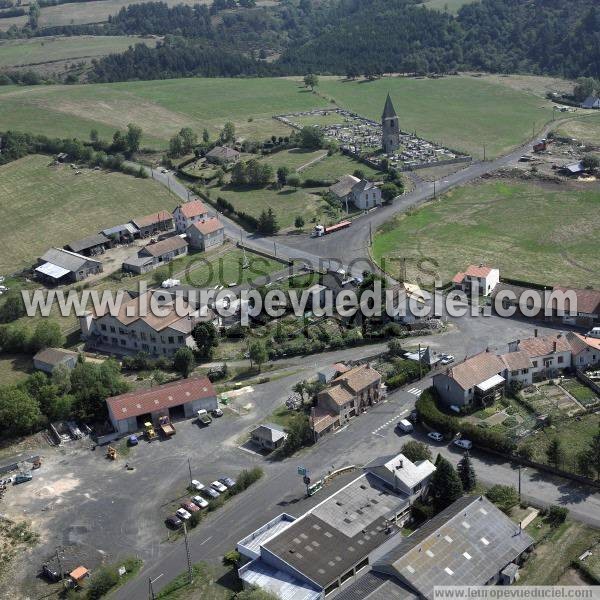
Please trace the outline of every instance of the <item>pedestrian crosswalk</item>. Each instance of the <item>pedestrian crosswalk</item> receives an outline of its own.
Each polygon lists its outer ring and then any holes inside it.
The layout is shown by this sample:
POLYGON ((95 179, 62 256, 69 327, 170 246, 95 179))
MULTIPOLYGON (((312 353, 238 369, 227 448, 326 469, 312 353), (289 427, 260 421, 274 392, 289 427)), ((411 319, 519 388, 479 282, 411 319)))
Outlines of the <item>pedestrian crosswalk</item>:
POLYGON ((374 435, 381 435, 379 431, 395 423, 406 415, 408 411, 406 410, 405 410, 400 413, 384 423, 375 429, 372 433, 374 435))
POLYGON ((407 391, 407 392, 416 396, 420 396, 423 390, 422 390, 418 388, 412 388, 408 390, 407 391))

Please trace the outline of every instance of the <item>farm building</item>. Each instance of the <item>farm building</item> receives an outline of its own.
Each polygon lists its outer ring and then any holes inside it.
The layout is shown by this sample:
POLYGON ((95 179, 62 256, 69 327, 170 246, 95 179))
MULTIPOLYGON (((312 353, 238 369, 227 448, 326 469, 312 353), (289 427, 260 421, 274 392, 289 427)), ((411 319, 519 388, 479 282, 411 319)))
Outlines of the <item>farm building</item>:
POLYGON ((217 146, 206 154, 206 160, 211 163, 220 165, 232 163, 239 161, 240 154, 237 150, 224 146, 217 146))
POLYGON ((125 434, 140 431, 146 421, 157 424, 159 417, 167 415, 172 420, 194 417, 198 410, 204 409, 208 411, 216 409, 218 405, 216 393, 212 384, 208 377, 193 377, 144 390, 135 391, 106 399, 110 420, 116 432, 125 434))
POLYGON ((589 95, 581 104, 581 108, 588 109, 600 109, 600 97, 593 95, 589 95))
POLYGON ((38 265, 35 269, 35 275, 39 280, 47 283, 56 284, 70 283, 83 280, 91 275, 103 272, 103 264, 99 261, 68 250, 56 248, 50 248, 38 261, 38 265))
POLYGON ((110 245, 111 240, 103 234, 101 233, 91 235, 79 240, 70 243, 65 246, 65 249, 87 256, 93 256, 103 254, 108 246, 110 245))
POLYGON ((139 235, 139 230, 131 223, 125 223, 127 224, 118 225, 110 228, 104 229, 101 233, 112 241, 119 243, 128 242, 132 242, 135 237, 139 235))
POLYGON ((328 189, 344 206, 347 212, 349 210, 348 205, 350 203, 360 210, 366 210, 382 204, 381 190, 376 184, 365 179, 360 179, 352 175, 344 175, 338 182, 328 189))
POLYGON ((206 250, 221 245, 224 240, 224 226, 218 218, 214 217, 196 221, 187 228, 187 234, 190 245, 195 249, 206 250))
POLYGON ((59 365, 63 365, 70 369, 74 368, 77 365, 78 353, 59 348, 47 348, 40 351, 33 357, 33 362, 34 368, 45 372, 51 374, 59 365))
POLYGON ((162 210, 155 213, 131 220, 131 223, 135 226, 139 233, 139 237, 146 237, 173 229, 173 216, 169 212, 162 210))
POLYGON ((204 219, 208 218, 208 211, 205 205, 199 200, 194 200, 177 206, 173 212, 175 227, 178 233, 185 233, 188 228, 194 223, 204 219))
POLYGON ((364 467, 366 471, 377 477, 383 482, 385 486, 395 491, 405 495, 413 499, 419 496, 426 495, 430 479, 437 468, 428 460, 422 460, 414 463, 402 454, 380 457, 369 463, 364 467))
POLYGON ((255 445, 262 449, 270 451, 274 450, 281 446, 287 437, 287 435, 279 426, 271 424, 263 424, 265 425, 260 425, 250 432, 251 438, 255 445))
POLYGON ((123 271, 136 273, 137 274, 147 272, 162 265, 187 254, 188 250, 188 243, 179 236, 174 236, 155 243, 150 243, 139 251, 136 257, 133 257, 125 261, 122 265, 123 271))
POLYGON ((570 292, 574 293, 577 300, 576 316, 564 315, 563 316, 555 315, 555 319, 560 320, 565 323, 586 328, 590 328, 599 323, 600 323, 600 290, 573 288, 561 286, 553 286, 553 292, 559 292, 566 293, 570 292))

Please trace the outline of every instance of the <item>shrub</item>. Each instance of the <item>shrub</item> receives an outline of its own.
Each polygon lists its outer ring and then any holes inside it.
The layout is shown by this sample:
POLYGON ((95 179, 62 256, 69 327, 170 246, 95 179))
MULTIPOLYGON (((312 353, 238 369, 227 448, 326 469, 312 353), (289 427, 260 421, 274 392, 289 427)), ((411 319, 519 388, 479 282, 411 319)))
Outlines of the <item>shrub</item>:
POLYGON ((519 500, 517 492, 514 487, 506 485, 497 484, 493 486, 486 491, 485 496, 501 510, 505 513, 508 514, 513 507, 518 504, 519 500))
POLYGON ((560 506, 552 505, 548 511, 548 520, 552 527, 557 527, 563 523, 564 523, 568 515, 568 509, 560 506))
POLYGON ((108 567, 100 567, 91 578, 87 590, 87 597, 91 600, 97 600, 105 595, 114 587, 119 583, 119 575, 116 569, 108 567))

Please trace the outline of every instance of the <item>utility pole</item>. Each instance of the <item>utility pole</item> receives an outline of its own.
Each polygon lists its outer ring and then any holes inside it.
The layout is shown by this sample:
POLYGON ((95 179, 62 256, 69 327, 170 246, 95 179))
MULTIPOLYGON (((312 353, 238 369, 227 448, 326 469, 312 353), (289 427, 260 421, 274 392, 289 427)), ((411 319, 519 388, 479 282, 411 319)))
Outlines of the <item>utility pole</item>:
POLYGON ((372 234, 372 224, 373 223, 369 222, 369 244, 371 247, 373 243, 372 234))
POLYGON ((149 600, 155 600, 155 596, 153 588, 153 583, 155 582, 163 576, 162 572, 160 575, 159 575, 154 579, 149 578, 149 600))
POLYGON ((190 458, 188 457, 187 461, 188 463, 189 474, 190 480, 190 488, 192 484, 192 474, 190 458))
POLYGON ((193 582, 191 558, 189 548, 187 530, 187 526, 184 520, 183 526, 186 552, 188 572, 188 583, 190 584, 193 582))
POLYGON ((486 146, 487 145, 483 144, 483 160, 485 163, 486 159, 486 146))
POLYGON ((535 138, 535 122, 534 120, 532 127, 532 138, 535 138))
POLYGON ((59 576, 60 576, 63 587, 66 591, 66 585, 67 587, 66 581, 64 577, 64 572, 61 559, 60 556, 60 549, 58 546, 56 549, 56 555, 59 572, 59 576))
POLYGON ((434 180, 433 183, 433 194, 434 200, 436 197, 436 180, 434 180))
POLYGON ((422 368, 421 345, 419 342, 418 347, 418 352, 419 372, 419 379, 422 379, 422 368))
POLYGON ((273 244, 274 248, 274 256, 277 257, 276 243, 274 240, 273 244))

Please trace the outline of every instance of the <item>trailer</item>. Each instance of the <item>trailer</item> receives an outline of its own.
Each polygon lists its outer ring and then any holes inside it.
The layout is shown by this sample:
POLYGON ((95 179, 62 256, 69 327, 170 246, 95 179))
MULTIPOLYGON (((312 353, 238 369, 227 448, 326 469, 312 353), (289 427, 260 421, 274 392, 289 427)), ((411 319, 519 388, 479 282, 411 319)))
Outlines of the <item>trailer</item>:
POLYGON ((205 409, 201 409, 197 411, 198 420, 198 424, 200 425, 207 426, 212 422, 212 418, 211 417, 205 409))
POLYGON ((175 428, 170 419, 167 415, 159 417, 159 425, 165 437, 169 437, 175 434, 176 432, 175 428))
POLYGON ((345 220, 330 226, 316 225, 311 235, 314 237, 321 237, 328 234, 350 227, 352 223, 350 220, 345 220))

